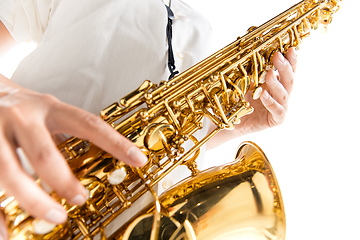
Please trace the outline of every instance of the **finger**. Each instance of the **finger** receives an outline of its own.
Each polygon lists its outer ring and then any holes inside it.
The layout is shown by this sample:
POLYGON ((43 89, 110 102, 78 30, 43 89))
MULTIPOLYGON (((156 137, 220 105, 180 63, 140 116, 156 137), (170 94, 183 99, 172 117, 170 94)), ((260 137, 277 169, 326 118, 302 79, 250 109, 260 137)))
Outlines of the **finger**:
POLYGON ((5 221, 5 217, 2 211, 0 209, 0 238, 1 240, 5 240, 8 239, 7 227, 5 221))
POLYGON ((58 145, 63 142, 67 140, 69 137, 68 137, 61 133, 62 134, 53 134, 52 137, 55 144, 56 145, 58 145))
POLYGON ((295 75, 292 68, 291 64, 289 62, 281 53, 278 52, 274 54, 273 60, 274 66, 278 69, 280 77, 280 81, 281 83, 287 91, 290 95, 292 91, 294 86, 294 81, 295 75))
POLYGON ((53 112, 53 125, 48 127, 55 129, 59 132, 63 132, 69 134, 85 139, 89 140, 104 150, 120 160, 130 165, 138 167, 142 166, 147 162, 147 158, 131 141, 124 137, 99 117, 76 107, 65 104, 59 104, 53 112))
POLYGON ((14 196, 22 208, 34 217, 44 219, 52 223, 59 224, 64 223, 67 219, 67 213, 63 207, 41 189, 34 181, 34 180, 23 171, 20 165, 14 150, 14 145, 5 141, 5 138, 0 136, 0 140, 3 144, 0 144, 0 153, 1 151, 0 162, 1 166, 0 171, 1 178, 0 179, 0 187, 7 190, 6 191, 9 196, 14 196))
POLYGON ((272 95, 272 97, 286 109, 288 104, 289 95, 287 91, 284 87, 278 80, 276 75, 272 69, 270 69, 267 74, 265 78, 266 84, 269 90, 272 95))
POLYGON ((286 116, 286 112, 285 108, 271 97, 269 93, 265 90, 264 90, 260 98, 264 106, 269 112, 269 117, 268 121, 271 128, 272 127, 278 125, 284 122, 286 116))
POLYGON ((293 47, 289 49, 285 55, 286 59, 288 60, 292 67, 294 73, 296 72, 298 60, 296 51, 297 50, 293 47))
POLYGON ((45 185, 49 187, 62 197, 66 198, 71 205, 81 205, 85 203, 87 198, 87 194, 85 189, 71 171, 68 165, 59 152, 53 141, 51 136, 47 130, 42 126, 31 123, 32 127, 26 126, 30 123, 26 123, 20 122, 15 129, 15 138, 18 145, 21 146, 26 155, 29 159, 38 176, 39 176, 45 185), (33 139, 35 135, 37 139, 33 139))

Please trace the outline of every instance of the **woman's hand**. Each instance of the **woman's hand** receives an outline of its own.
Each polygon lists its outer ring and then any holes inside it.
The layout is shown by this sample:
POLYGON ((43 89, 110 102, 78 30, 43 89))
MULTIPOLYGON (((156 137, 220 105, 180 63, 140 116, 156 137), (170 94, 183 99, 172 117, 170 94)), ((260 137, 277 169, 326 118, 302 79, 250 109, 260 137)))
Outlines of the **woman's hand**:
MULTIPOLYGON (((133 166, 143 166, 147 160, 146 156, 134 145, 99 117, 73 106, 64 103, 52 96, 38 93, 20 87, 1 76, 0 81, 0 182, 0 189, 6 189, 7 194, 16 198, 19 202, 21 207, 35 217, 57 224, 67 221, 67 213, 63 207, 53 199, 37 185, 32 177, 25 172, 19 161, 16 149, 20 147, 25 153, 32 165, 37 175, 52 189, 71 204, 76 205, 81 205, 85 203, 87 196, 86 191, 71 171, 68 165, 58 150, 52 138, 53 134, 66 133, 90 141, 122 161, 133 166)), ((0 215, 0 239, 3 232, 7 238, 6 228, 3 217, 0 215)))
POLYGON ((264 88, 259 100, 253 100, 252 96, 252 92, 248 92, 245 97, 246 99, 254 109, 254 112, 241 118, 241 123, 237 125, 233 131, 221 131, 212 139, 207 143, 207 148, 210 149, 219 145, 233 138, 259 131, 276 126, 284 122, 288 107, 289 97, 293 89, 295 74, 297 63, 297 56, 294 48, 290 48, 284 57, 281 53, 278 52, 273 55, 273 63, 279 73, 278 77, 274 70, 269 70, 265 78, 266 83, 261 86, 264 88))
POLYGON ((254 107, 254 112, 251 114, 243 117, 237 129, 239 131, 244 135, 250 133, 259 131, 267 128, 276 126, 284 122, 288 107, 289 98, 292 91, 293 90, 295 74, 297 63, 297 56, 294 48, 290 48, 284 57, 281 53, 278 52, 274 54, 273 61, 274 65, 278 71, 279 75, 279 79, 273 70, 269 70, 266 76, 266 86, 263 85, 264 90, 261 95, 260 100, 253 100, 250 94, 245 99, 250 102, 250 105, 254 107))

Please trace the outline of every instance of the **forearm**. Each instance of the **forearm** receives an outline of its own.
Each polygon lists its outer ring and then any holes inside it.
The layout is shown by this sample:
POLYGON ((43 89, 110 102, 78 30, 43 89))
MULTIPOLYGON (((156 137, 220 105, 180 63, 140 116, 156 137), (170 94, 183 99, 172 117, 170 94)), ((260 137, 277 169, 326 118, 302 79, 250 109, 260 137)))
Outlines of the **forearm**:
MULTIPOLYGON (((8 50, 13 46, 15 45, 15 41, 1 20, 0 23, 0 56, 8 50)), ((1 74, 0 75, 0 92, 4 90, 5 87, 18 88, 20 88, 20 86, 16 84, 1 74)))
POLYGON ((18 85, 6 77, 1 74, 0 75, 0 92, 6 87, 14 88, 17 89, 21 89, 22 87, 18 85))
POLYGON ((0 22, 0 55, 1 55, 14 46, 16 42, 9 32, 1 20, 0 22))

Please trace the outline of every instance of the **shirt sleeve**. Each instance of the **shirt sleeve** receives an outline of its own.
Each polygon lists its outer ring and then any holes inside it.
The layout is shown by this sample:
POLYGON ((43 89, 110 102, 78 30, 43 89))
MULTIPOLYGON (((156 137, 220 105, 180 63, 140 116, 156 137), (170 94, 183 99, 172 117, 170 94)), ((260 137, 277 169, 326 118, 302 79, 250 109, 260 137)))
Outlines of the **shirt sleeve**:
POLYGON ((4 24, 15 39, 15 40, 19 42, 30 41, 40 42, 40 41, 48 23, 49 18, 52 4, 52 0, 0 0, 0 19, 4 24))

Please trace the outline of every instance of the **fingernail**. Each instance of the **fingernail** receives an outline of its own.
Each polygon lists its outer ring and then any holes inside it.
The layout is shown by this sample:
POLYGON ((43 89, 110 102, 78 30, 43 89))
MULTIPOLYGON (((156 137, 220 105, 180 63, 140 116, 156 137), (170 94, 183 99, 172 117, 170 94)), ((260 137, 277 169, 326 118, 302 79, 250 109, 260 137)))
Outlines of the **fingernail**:
POLYGON ((294 47, 293 49, 293 53, 294 53, 293 55, 293 59, 296 59, 297 57, 297 51, 294 47))
POLYGON ((285 62, 285 58, 284 57, 280 52, 279 57, 279 62, 284 63, 285 62))
POLYGON ((69 201, 70 204, 79 206, 83 205, 86 201, 87 200, 82 194, 78 194, 69 201))
POLYGON ((135 146, 131 146, 133 147, 130 147, 127 154, 135 164, 141 166, 145 165, 148 160, 146 156, 135 146))
POLYGON ((266 90, 262 92, 264 93, 261 95, 261 98, 265 100, 269 100, 270 96, 268 92, 266 90))
POLYGON ((50 221, 48 222, 59 224, 64 223, 67 219, 67 215, 65 211, 66 210, 62 210, 54 208, 52 209, 50 209, 45 216, 45 220, 50 221))
POLYGON ((90 195, 90 191, 86 188, 85 187, 86 197, 86 201, 89 199, 90 195))

